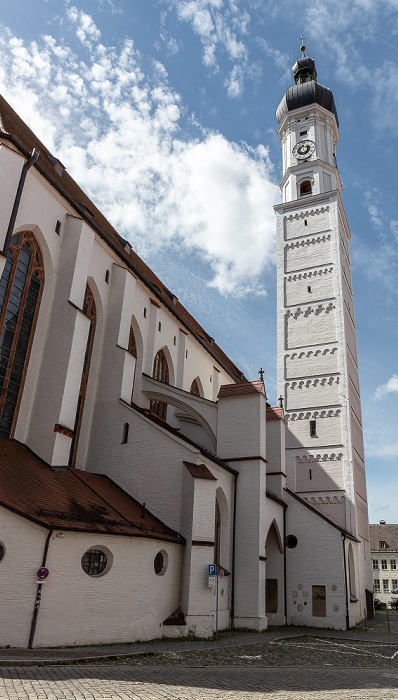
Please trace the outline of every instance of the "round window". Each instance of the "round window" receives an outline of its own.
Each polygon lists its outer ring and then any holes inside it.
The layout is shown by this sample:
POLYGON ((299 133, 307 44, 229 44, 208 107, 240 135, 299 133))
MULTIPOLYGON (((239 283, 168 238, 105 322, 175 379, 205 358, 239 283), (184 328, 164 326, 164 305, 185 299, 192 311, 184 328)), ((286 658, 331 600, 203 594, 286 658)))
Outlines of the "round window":
POLYGON ((156 554, 154 561, 154 570, 157 575, 162 575, 167 571, 168 557, 166 550, 161 550, 156 554))
POLYGON ((105 571, 108 562, 107 557, 104 551, 97 549, 89 549, 83 556, 81 560, 81 565, 83 569, 88 575, 93 576, 97 576, 105 571))
POLYGON ((3 544, 1 542, 0 545, 0 562, 2 561, 5 555, 5 548, 3 544))
POLYGON ((293 535, 288 535, 286 538, 286 546, 289 548, 294 548, 297 546, 298 542, 297 537, 293 535))

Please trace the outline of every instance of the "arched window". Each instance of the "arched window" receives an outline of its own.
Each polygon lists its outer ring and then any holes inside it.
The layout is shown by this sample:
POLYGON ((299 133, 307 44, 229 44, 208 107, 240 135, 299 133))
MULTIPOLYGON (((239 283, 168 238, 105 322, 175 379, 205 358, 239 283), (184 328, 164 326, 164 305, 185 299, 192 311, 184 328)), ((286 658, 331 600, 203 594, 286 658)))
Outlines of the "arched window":
POLYGON ((21 398, 44 284, 44 271, 41 253, 33 234, 29 232, 21 232, 12 237, 6 262, 0 282, 0 436, 8 437, 14 433, 21 398))
POLYGON ((128 346, 127 350, 135 357, 137 358, 137 354, 136 343, 133 328, 131 325, 130 330, 129 337, 128 346))
POLYGON ((300 196, 303 196, 312 194, 312 186, 311 181, 307 180, 300 183, 300 196))
POLYGON ((191 384, 190 393, 197 396, 200 396, 200 392, 198 384, 195 378, 191 384))
POLYGON ((87 341, 83 367, 79 394, 76 412, 74 428, 74 435, 72 439, 69 462, 69 466, 74 466, 76 461, 76 457, 84 406, 90 366, 96 325, 96 309, 94 299, 90 288, 87 284, 83 307, 83 312, 90 320, 90 324, 87 341))
MULTIPOLYGON (((169 384, 169 371, 166 357, 164 351, 160 350, 155 356, 153 368, 153 378, 166 384, 169 384)), ((163 401, 152 400, 150 403, 150 411, 164 420, 166 420, 167 410, 167 404, 163 401)))
POLYGON ((220 563, 221 536, 221 517, 220 508, 217 500, 216 499, 215 510, 215 519, 214 550, 214 563, 219 566, 220 563))

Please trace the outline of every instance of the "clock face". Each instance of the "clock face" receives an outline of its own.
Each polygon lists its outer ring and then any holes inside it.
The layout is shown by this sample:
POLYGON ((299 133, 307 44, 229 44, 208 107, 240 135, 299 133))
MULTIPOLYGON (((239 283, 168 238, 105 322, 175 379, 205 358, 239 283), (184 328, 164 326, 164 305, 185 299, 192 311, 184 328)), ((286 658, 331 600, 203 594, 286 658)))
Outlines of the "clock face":
POLYGON ((298 159, 304 159, 308 158, 313 154, 315 150, 315 146, 314 142, 309 140, 304 140, 306 141, 301 141, 297 143, 294 147, 292 152, 294 156, 298 159))

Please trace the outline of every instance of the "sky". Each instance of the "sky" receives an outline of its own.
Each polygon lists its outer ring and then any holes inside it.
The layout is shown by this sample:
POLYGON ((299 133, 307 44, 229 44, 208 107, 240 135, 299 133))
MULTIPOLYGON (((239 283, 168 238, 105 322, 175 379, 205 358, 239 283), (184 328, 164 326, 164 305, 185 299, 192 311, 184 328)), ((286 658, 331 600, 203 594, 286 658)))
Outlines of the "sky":
POLYGON ((343 187, 343 202, 351 231, 351 254, 368 486, 370 522, 398 522, 398 228, 396 156, 398 141, 398 0, 315 0, 311 3, 261 0, 17 0, 3 5, 0 23, 0 92, 52 152, 118 230, 195 317, 251 381, 262 366, 270 403, 276 404, 276 288, 274 204, 280 203, 281 151, 276 129, 275 109, 293 80, 291 66, 300 55, 298 38, 304 35, 308 54, 315 59, 319 81, 333 91, 341 125, 337 156, 343 187))

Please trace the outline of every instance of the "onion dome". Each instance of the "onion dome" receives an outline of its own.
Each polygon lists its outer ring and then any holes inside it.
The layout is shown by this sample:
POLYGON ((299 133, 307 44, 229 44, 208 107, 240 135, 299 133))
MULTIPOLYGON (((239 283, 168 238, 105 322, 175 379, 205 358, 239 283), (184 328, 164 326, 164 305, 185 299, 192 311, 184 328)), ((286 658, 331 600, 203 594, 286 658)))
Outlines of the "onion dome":
POLYGON ((337 126, 339 123, 333 95, 331 90, 317 82, 317 73, 314 60, 307 56, 298 59, 292 68, 296 84, 295 86, 288 88, 277 109, 276 117, 279 124, 282 119, 288 112, 314 103, 318 104, 330 112, 336 117, 337 126))

